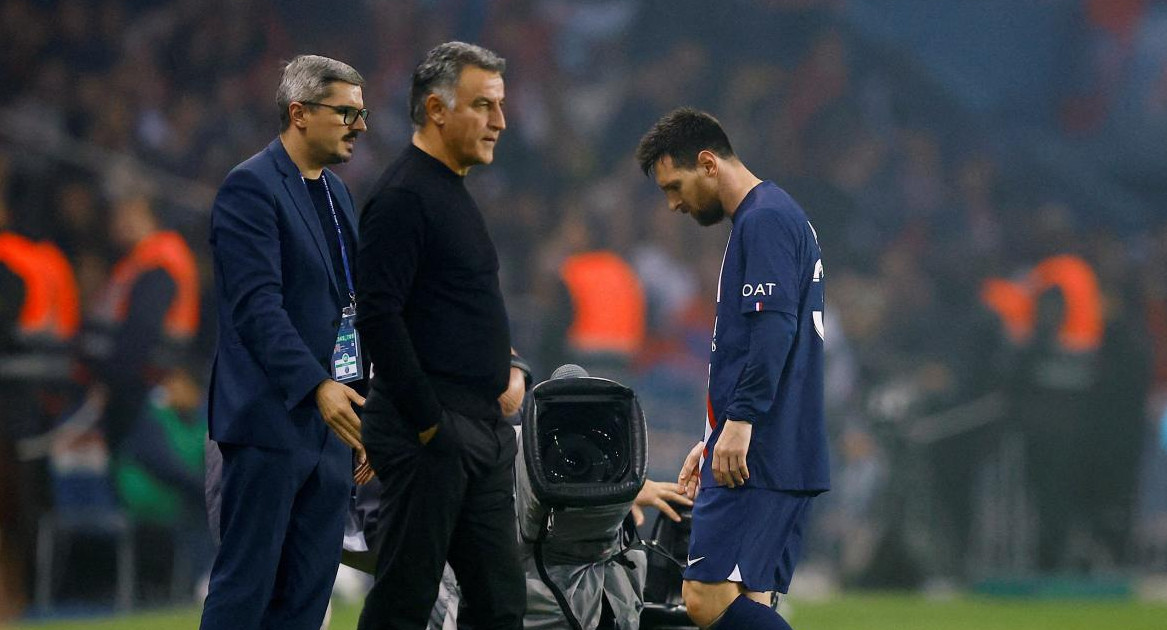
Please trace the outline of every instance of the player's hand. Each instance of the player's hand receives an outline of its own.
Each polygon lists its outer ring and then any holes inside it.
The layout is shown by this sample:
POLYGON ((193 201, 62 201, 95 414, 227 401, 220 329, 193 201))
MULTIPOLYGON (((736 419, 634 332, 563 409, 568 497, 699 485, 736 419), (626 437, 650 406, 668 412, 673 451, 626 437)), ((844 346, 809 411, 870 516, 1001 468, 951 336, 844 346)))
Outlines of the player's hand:
POLYGON ((693 505, 692 500, 685 496, 683 487, 673 483, 647 480, 636 497, 631 510, 636 526, 644 524, 644 519, 643 507, 654 507, 673 521, 680 522, 681 518, 669 502, 689 507, 693 505))
POLYGON ((686 457, 679 474, 677 485, 681 488, 684 495, 691 500, 695 499, 699 487, 700 479, 700 459, 704 446, 704 442, 698 442, 691 450, 686 457))
POLYGON ((364 485, 373 479, 375 475, 370 463, 366 459, 360 463, 354 471, 354 482, 358 485, 364 485))
POLYGON ((321 382, 316 389, 315 394, 316 403, 321 415, 326 423, 340 439, 351 447, 360 451, 363 457, 363 447, 361 443, 361 422, 352 405, 363 406, 366 399, 361 396, 353 389, 332 379, 328 379, 321 382))
POLYGON ((499 396, 498 400, 503 417, 508 417, 518 412, 522 404, 526 386, 525 376, 522 370, 516 367, 511 367, 509 381, 507 389, 504 393, 499 396))
POLYGON ((731 488, 742 486, 749 477, 749 473, 746 458, 752 434, 752 424, 745 422, 726 419, 722 431, 713 450, 711 468, 713 476, 716 482, 731 488))
POLYGON ((429 428, 419 433, 419 440, 423 446, 427 445, 433 438, 438 430, 439 425, 436 423, 429 428))

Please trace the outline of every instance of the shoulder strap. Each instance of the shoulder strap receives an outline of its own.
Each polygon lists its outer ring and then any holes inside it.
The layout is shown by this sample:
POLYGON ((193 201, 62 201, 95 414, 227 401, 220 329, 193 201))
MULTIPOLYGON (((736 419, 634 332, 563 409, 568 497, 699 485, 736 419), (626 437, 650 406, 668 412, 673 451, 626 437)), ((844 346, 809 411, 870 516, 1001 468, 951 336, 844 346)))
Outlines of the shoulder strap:
POLYGON ((543 557, 543 544, 552 527, 554 511, 550 510, 546 516, 534 545, 534 557, 537 570, 542 581, 551 591, 562 611, 569 625, 572 630, 582 630, 582 626, 574 614, 563 592, 550 577, 546 570, 543 557))

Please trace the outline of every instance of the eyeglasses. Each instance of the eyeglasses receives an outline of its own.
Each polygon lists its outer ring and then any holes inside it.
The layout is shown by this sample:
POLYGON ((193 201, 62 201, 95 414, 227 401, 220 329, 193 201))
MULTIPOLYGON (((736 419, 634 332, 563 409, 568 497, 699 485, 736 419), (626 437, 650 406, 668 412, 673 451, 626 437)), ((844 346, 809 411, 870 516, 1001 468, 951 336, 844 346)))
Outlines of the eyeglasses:
POLYGON ((342 115, 344 125, 348 126, 354 124, 358 116, 362 119, 367 121, 369 110, 366 108, 357 109, 349 106, 338 106, 324 103, 307 101, 300 101, 302 104, 329 108, 342 115))

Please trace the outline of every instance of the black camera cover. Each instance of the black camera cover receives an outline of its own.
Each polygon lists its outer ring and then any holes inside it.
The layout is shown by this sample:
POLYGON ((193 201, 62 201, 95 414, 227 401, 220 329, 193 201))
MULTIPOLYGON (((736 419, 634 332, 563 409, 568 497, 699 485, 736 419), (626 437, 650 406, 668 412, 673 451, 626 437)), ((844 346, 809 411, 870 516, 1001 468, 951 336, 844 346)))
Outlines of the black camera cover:
POLYGON ((632 389, 613 381, 594 377, 552 379, 538 385, 531 391, 532 403, 526 406, 522 420, 522 436, 526 468, 535 497, 548 508, 592 507, 632 501, 644 483, 647 463, 646 452, 647 430, 643 412, 632 389))

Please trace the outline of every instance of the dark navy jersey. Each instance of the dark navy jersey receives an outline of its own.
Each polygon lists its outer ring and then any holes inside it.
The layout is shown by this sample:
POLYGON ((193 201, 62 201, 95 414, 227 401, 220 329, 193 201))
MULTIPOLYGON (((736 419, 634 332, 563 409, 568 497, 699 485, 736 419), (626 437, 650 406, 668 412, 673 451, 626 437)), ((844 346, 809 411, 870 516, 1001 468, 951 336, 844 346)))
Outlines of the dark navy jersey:
POLYGON ((768 180, 754 187, 736 209, 720 275, 710 365, 704 456, 701 466, 701 486, 717 486, 711 471, 712 453, 725 419, 752 421, 753 429, 747 460, 750 476, 746 486, 791 491, 823 491, 829 488, 827 441, 823 410, 823 329, 824 307, 823 269, 817 235, 804 212, 786 192, 768 180))

